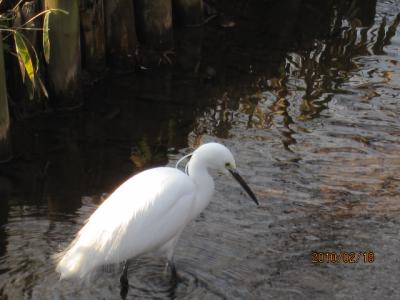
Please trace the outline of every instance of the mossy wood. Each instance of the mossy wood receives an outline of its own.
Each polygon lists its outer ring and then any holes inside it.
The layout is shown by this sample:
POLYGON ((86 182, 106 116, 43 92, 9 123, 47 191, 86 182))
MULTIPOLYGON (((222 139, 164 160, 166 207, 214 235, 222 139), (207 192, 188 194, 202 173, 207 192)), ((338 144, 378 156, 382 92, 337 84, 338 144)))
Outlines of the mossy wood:
MULTIPOLYGON (((38 14, 39 13, 41 8, 40 1, 35 0, 33 1, 26 2, 22 5, 21 9, 21 13, 23 22, 27 24, 24 27, 32 29, 39 28, 41 27, 40 18, 37 18, 32 21, 28 23, 26 23, 28 21, 34 18, 34 16, 38 14)), ((42 33, 36 30, 25 30, 24 34, 30 42, 32 46, 37 47, 38 41, 38 36, 42 33)))
POLYGON ((12 155, 11 151, 10 134, 10 118, 9 114, 7 94, 6 83, 5 71, 3 51, 3 42, 1 32, 0 33, 0 162, 8 161, 12 155))
POLYGON ((203 0, 173 0, 174 19, 179 25, 186 26, 192 26, 201 25, 203 21, 203 0))
POLYGON ((44 9, 61 9, 67 11, 68 15, 60 12, 49 15, 49 33, 50 49, 49 62, 47 68, 48 73, 47 82, 51 92, 51 98, 55 99, 54 104, 60 108, 71 108, 80 104, 80 78, 79 78, 81 67, 80 33, 79 22, 79 1, 75 0, 44 0, 44 9))
POLYGON ((81 0, 81 7, 80 19, 83 36, 81 40, 83 41, 81 46, 83 55, 82 60, 83 67, 90 72, 100 72, 104 70, 106 66, 106 48, 105 27, 104 6, 104 2, 110 1, 98 0, 81 0))
POLYGON ((140 41, 146 48, 150 48, 158 50, 167 50, 173 47, 172 4, 171 0, 135 0, 135 7, 137 22, 138 36, 140 41))
POLYGON ((132 0, 106 0, 104 3, 104 12, 106 27, 106 44, 108 60, 112 66, 124 69, 128 69, 134 66, 135 62, 135 54, 137 46, 137 40, 135 26, 135 22, 133 2, 132 0))

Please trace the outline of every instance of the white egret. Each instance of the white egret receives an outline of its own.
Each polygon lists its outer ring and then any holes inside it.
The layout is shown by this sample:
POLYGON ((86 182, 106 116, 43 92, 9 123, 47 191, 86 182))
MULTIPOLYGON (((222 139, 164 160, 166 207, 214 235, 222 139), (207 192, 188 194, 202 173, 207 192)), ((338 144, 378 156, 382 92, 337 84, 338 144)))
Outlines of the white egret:
MULTIPOLYGON (((57 263, 56 270, 61 274, 61 278, 77 277, 82 278, 98 266, 126 261, 131 258, 156 250, 166 254, 169 266, 175 271, 172 259, 175 245, 181 233, 187 224, 202 212, 210 202, 214 191, 214 182, 207 169, 215 169, 227 174, 231 173, 258 206, 257 198, 236 170, 236 164, 232 153, 223 145, 216 143, 208 143, 202 145, 191 154, 191 158, 186 167, 186 174, 176 168, 166 167, 153 168, 142 172, 130 178, 114 191, 95 211, 65 251, 56 255, 57 263)), ((128 287, 126 263, 121 280, 121 285, 128 287)))

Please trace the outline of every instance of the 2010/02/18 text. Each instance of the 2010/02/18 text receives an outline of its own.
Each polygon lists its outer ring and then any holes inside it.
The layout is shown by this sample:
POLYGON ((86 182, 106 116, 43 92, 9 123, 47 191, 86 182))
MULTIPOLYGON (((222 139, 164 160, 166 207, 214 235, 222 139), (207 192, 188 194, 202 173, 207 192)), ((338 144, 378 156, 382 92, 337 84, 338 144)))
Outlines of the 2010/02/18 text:
POLYGON ((345 252, 311 251, 311 262, 316 264, 323 263, 350 263, 348 264, 355 263, 373 263, 375 260, 375 253, 372 251, 363 251, 345 252))

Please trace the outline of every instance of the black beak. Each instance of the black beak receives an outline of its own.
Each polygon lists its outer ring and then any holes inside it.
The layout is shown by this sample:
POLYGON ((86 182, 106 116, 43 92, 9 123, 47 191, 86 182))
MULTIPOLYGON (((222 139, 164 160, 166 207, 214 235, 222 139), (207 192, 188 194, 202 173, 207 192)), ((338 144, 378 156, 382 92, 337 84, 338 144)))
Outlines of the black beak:
POLYGON ((244 180, 239 174, 236 170, 232 169, 228 169, 229 171, 232 175, 242 187, 248 194, 257 205, 259 205, 259 203, 254 193, 253 192, 244 180))

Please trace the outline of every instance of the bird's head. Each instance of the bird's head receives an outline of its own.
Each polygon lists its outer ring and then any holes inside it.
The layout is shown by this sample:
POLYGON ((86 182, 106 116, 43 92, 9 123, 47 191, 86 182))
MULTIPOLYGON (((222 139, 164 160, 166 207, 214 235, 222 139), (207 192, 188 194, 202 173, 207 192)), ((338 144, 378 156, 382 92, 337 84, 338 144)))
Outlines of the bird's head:
POLYGON ((236 169, 236 163, 234 158, 231 152, 228 148, 221 144, 217 143, 207 143, 202 145, 194 151, 193 156, 201 160, 204 165, 209 169, 217 170, 227 175, 229 174, 229 169, 236 169))
POLYGON ((244 180, 239 174, 236 168, 236 163, 232 153, 228 148, 221 144, 217 143, 206 143, 197 148, 193 153, 192 159, 197 159, 209 169, 213 169, 221 172, 227 175, 231 174, 238 182, 249 195, 252 199, 257 205, 259 204, 257 198, 244 180))

